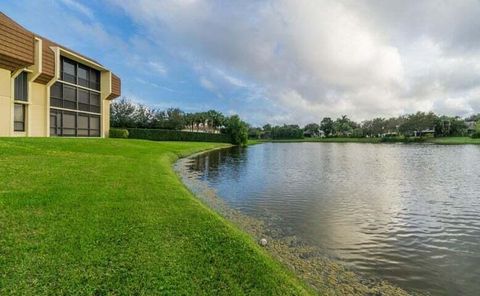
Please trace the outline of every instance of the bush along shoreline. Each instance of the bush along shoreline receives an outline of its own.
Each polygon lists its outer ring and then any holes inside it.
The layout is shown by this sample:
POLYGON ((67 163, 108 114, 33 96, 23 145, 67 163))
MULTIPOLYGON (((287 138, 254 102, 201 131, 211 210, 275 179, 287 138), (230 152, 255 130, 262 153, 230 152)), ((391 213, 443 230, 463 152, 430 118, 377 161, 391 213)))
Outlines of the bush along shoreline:
POLYGON ((246 145, 248 141, 248 131, 247 124, 241 120, 239 116, 235 115, 226 119, 225 126, 220 133, 214 133, 196 132, 175 130, 161 129, 133 128, 128 128, 124 129, 118 128, 112 128, 109 133, 109 138, 120 138, 141 139, 159 141, 175 141, 198 142, 206 142, 229 143, 235 145, 246 145))
POLYGON ((182 131, 173 130, 153 129, 143 129, 134 128, 130 129, 125 129, 128 133, 128 138, 133 139, 142 139, 158 141, 180 141, 211 142, 226 143, 230 143, 230 138, 225 134, 202 133, 182 131))

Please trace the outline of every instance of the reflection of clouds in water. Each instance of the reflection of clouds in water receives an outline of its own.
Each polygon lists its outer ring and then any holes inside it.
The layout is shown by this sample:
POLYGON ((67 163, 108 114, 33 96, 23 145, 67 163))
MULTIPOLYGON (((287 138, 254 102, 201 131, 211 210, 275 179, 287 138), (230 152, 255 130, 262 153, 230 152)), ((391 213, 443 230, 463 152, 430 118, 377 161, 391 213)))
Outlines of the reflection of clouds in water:
POLYGON ((480 262, 480 223, 479 210, 480 175, 477 167, 480 162, 480 147, 471 146, 400 145, 289 143, 285 144, 263 144, 243 150, 228 150, 209 154, 207 165, 205 158, 198 160, 204 167, 197 167, 202 174, 201 178, 213 186, 229 205, 251 215, 265 218, 285 235, 298 235, 304 240, 320 247, 357 269, 368 274, 375 273, 408 287, 425 289, 430 291, 467 294, 480 288, 475 278, 480 275, 476 267, 480 262))
POLYGON ((224 200, 217 196, 215 189, 211 188, 208 183, 199 178, 200 171, 192 169, 192 163, 206 163, 191 159, 181 159, 175 164, 175 169, 182 179, 184 183, 201 201, 214 210, 254 237, 256 241, 266 239, 269 243, 262 246, 282 262, 290 267, 295 272, 323 294, 336 295, 351 294, 354 290, 356 294, 367 295, 378 293, 388 295, 392 294, 399 295, 408 295, 404 291, 380 279, 370 277, 368 281, 330 259, 316 247, 306 244, 294 235, 288 235, 287 227, 283 222, 281 217, 263 208, 262 219, 249 216, 227 205, 224 200), (285 225, 281 228, 276 226, 285 225))

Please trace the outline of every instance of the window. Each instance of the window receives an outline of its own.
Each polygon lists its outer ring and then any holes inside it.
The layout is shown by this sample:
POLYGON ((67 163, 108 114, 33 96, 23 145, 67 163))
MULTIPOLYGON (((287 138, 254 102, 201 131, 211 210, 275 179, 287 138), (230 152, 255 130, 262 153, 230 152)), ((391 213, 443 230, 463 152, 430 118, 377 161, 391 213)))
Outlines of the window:
POLYGON ((28 73, 26 72, 22 72, 22 73, 18 75, 15 79, 14 84, 14 99, 17 100, 24 101, 28 101, 28 73))
POLYGON ((55 110, 51 110, 50 115, 50 135, 57 135, 57 115, 55 110))
POLYGON ((50 136, 67 136, 96 137, 100 136, 100 116, 78 112, 73 112, 62 110, 50 109, 50 136))
POLYGON ((62 121, 62 135, 67 136, 75 136, 76 134, 76 113, 72 112, 65 112, 67 111, 63 112, 62 121))
POLYGON ((89 68, 85 66, 79 64, 78 67, 78 85, 84 86, 85 87, 89 87, 89 68))
POLYGON ((89 91, 82 89, 78 89, 78 109, 82 111, 90 111, 90 105, 89 107, 90 101, 89 99, 90 95, 89 91))
POLYGON ((95 90, 100 90, 100 73, 99 71, 66 58, 62 56, 62 80, 68 82, 82 86, 88 88, 95 90))
POLYGON ((87 115, 82 114, 78 114, 77 122, 78 124, 77 131, 77 135, 80 136, 89 136, 89 116, 87 115))
POLYGON ((76 66, 75 62, 65 58, 63 58, 62 61, 62 80, 72 83, 76 83, 76 66))
POLYGON ((100 113, 100 96, 98 93, 90 92, 90 112, 99 113, 100 113))
POLYGON ((92 69, 90 69, 90 87, 91 89, 100 90, 100 72, 96 70, 92 69))
POLYGON ((50 106, 55 107, 95 113, 101 113, 101 102, 99 90, 100 90, 100 72, 87 66, 78 63, 69 59, 62 57, 62 80, 58 81, 51 87, 50 94, 50 106))
POLYGON ((14 104, 14 131, 22 132, 25 131, 25 112, 26 106, 23 104, 14 104))
POLYGON ((100 118, 97 116, 91 116, 90 119, 89 125, 90 131, 90 135, 93 136, 99 136, 100 134, 100 118))
POLYGON ((101 103, 100 94, 95 91, 90 91, 83 88, 73 86, 61 83, 62 82, 57 82, 51 87, 50 100, 50 106, 55 107, 89 112, 96 113, 101 113, 101 103))
POLYGON ((56 82, 56 83, 52 85, 50 93, 51 98, 50 103, 51 106, 58 107, 63 107, 63 99, 62 101, 63 93, 63 84, 56 82))
POLYGON ((87 66, 64 57, 61 57, 61 64, 62 70, 61 80, 52 85, 50 91, 50 130, 51 136, 100 136, 101 112, 100 81, 100 72, 87 66))
POLYGON ((63 108, 72 109, 77 109, 76 88, 69 85, 65 85, 64 83, 63 88, 63 108))

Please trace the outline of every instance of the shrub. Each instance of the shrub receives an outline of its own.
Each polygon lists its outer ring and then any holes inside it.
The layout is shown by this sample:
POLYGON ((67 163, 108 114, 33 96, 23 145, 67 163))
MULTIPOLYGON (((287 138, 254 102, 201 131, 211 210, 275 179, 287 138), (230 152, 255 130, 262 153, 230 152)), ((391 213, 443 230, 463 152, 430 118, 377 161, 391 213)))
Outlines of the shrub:
POLYGON ((126 129, 121 129, 112 128, 109 132, 109 137, 112 138, 128 138, 129 136, 129 131, 126 129))
POLYGON ((233 115, 226 120, 225 129, 225 134, 229 136, 230 140, 230 144, 231 143, 235 145, 246 145, 248 141, 248 127, 246 123, 242 121, 238 115, 233 115))
POLYGON ((385 143, 399 143, 397 142, 406 143, 422 143, 426 141, 426 138, 422 137, 401 137, 395 136, 397 137, 384 137, 380 138, 380 142, 385 143))
POLYGON ((474 132, 476 133, 472 134, 471 138, 478 139, 476 138, 480 138, 480 132, 474 132))
POLYGON ((151 129, 141 129, 133 128, 128 130, 129 134, 128 138, 138 139, 142 139, 158 141, 186 141, 207 142, 211 142, 230 143, 230 139, 226 134, 203 133, 181 131, 173 130, 151 129))

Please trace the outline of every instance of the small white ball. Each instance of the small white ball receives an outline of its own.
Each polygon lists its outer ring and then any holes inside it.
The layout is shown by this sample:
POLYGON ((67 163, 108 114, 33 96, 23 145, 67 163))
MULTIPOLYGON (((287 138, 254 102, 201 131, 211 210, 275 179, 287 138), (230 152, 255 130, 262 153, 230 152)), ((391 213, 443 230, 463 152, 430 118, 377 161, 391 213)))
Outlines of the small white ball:
POLYGON ((267 244, 267 240, 264 238, 263 237, 260 241, 260 243, 262 246, 266 246, 267 244))

